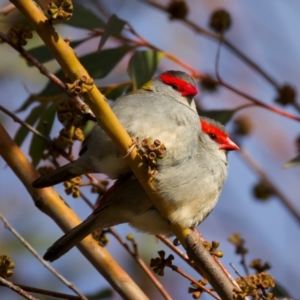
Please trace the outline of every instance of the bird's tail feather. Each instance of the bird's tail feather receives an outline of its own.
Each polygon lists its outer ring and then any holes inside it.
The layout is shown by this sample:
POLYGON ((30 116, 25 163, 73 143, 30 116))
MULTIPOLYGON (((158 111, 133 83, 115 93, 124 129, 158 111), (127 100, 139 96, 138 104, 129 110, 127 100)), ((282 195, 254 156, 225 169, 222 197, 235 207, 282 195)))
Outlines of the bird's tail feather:
POLYGON ((59 239, 48 249, 43 258, 48 261, 53 261, 59 258, 67 252, 73 247, 77 244, 89 234, 95 230, 95 219, 93 218, 87 218, 85 221, 80 224, 64 235, 59 239))
POLYGON ((36 180, 32 183, 33 187, 38 188, 42 188, 52 186, 57 184, 63 182, 80 175, 73 172, 70 172, 70 164, 68 164, 54 170, 47 174, 42 176, 36 180))

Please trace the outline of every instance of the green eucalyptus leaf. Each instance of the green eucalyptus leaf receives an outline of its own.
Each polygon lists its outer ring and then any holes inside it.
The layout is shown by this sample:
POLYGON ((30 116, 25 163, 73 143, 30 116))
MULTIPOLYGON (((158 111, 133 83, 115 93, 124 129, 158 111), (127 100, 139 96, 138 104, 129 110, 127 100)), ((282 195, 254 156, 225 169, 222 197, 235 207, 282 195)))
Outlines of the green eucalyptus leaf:
MULTIPOLYGON (((39 118, 44 111, 46 107, 46 104, 42 104, 37 106, 32 109, 29 115, 25 120, 25 122, 33 126, 39 118)), ((29 129, 21 125, 15 136, 14 140, 17 145, 20 147, 27 136, 29 132, 29 129)))
POLYGON ((113 295, 113 291, 110 289, 104 289, 100 291, 93 294, 86 295, 86 297, 90 300, 95 300, 108 299, 112 299, 113 295))
POLYGON ((92 77, 96 79, 103 78, 109 74, 110 72, 129 51, 133 49, 133 46, 124 45, 120 47, 107 49, 92 53, 81 58, 80 59, 82 65, 86 68, 90 75, 92 77))
POLYGON ((200 116, 204 116, 218 121, 224 125, 229 122, 232 117, 236 111, 237 110, 211 110, 209 111, 203 111, 199 112, 200 116))
POLYGON ((128 68, 128 73, 132 80, 134 89, 138 89, 139 88, 153 77, 154 74, 160 61, 164 56, 162 52, 151 50, 146 50, 142 51, 138 51, 134 53, 130 60, 128 68))
POLYGON ((101 38, 98 48, 99 52, 104 45, 110 36, 119 36, 127 22, 119 18, 114 14, 109 18, 109 19, 107 23, 104 28, 104 32, 101 38))
MULTIPOLYGON (((80 60, 82 64, 87 70, 89 72, 90 76, 96 79, 102 78, 108 75, 108 74, 119 62, 124 56, 124 55, 134 48, 131 46, 126 45, 120 47, 103 50, 99 52, 94 52, 85 56, 83 56, 80 60)), ((60 88, 55 84, 51 81, 49 81, 45 88, 41 91, 39 95, 31 95, 17 111, 22 111, 28 108, 28 106, 34 102, 39 101, 53 101, 62 96, 63 94, 60 88)), ((55 75, 59 78, 64 79, 64 73, 60 69, 55 75)))
MULTIPOLYGON (((51 131, 56 113, 58 102, 56 101, 51 104, 41 115, 41 117, 38 124, 36 128, 39 132, 45 133, 45 127, 44 122, 47 122, 47 130, 49 134, 51 131)), ((32 139, 29 151, 29 153, 32 159, 32 163, 35 167, 40 161, 45 147, 45 141, 43 140, 39 137, 35 135, 34 135, 32 139)))
POLYGON ((92 129, 95 125, 96 123, 93 121, 89 120, 85 125, 80 127, 83 132, 85 138, 86 138, 92 129))
POLYGON ((129 85, 130 84, 122 85, 113 89, 105 89, 101 91, 106 97, 106 98, 110 100, 114 100, 120 96, 124 94, 127 89, 129 85))
POLYGON ((278 297, 283 298, 283 297, 288 298, 290 299, 291 297, 288 292, 287 292, 285 288, 283 288, 279 283, 278 285, 277 281, 275 287, 270 290, 271 294, 272 293, 274 297, 278 297))
POLYGON ((16 110, 16 112, 20 112, 25 110, 33 103, 35 102, 46 103, 44 104, 49 103, 54 101, 59 100, 63 97, 64 94, 63 93, 59 93, 59 91, 61 91, 56 85, 51 82, 49 82, 45 89, 38 95, 34 94, 35 95, 30 95, 26 100, 21 106, 20 108, 16 110), (55 91, 57 94, 52 95, 55 91))
POLYGON ((298 166, 300 163, 300 154, 288 162, 282 167, 284 168, 288 168, 298 166))
MULTIPOLYGON (((34 48, 27 51, 30 55, 37 59, 40 63, 45 63, 53 59, 55 59, 54 58, 48 47, 44 45, 40 45, 40 46, 34 48)), ((75 41, 70 43, 70 45, 73 49, 74 48, 83 42, 83 40, 78 40, 80 41, 75 41)), ((28 63, 29 66, 33 66, 33 65, 28 63)))
POLYGON ((69 25, 74 27, 87 29, 102 28, 105 26, 105 22, 101 19, 90 9, 86 8, 86 7, 79 4, 73 2, 73 14, 72 18, 68 21, 62 21, 63 24, 69 25))

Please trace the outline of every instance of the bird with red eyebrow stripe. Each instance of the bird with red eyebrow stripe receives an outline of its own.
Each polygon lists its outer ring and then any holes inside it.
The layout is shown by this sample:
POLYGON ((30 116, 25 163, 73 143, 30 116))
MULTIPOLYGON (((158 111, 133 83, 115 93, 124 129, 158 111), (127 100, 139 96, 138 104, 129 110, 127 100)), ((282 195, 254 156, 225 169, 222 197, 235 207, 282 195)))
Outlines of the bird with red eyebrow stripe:
MULTIPOLYGON (((163 165, 174 165, 179 164, 186 160, 193 155, 197 147, 197 138, 199 131, 198 117, 195 104, 193 99, 197 92, 195 84, 192 78, 184 72, 178 71, 167 71, 152 79, 140 88, 116 99, 112 105, 112 109, 129 134, 129 135, 142 141, 143 139, 158 140, 165 145, 167 149, 165 157, 159 161, 163 165)), ((120 178, 131 172, 126 160, 122 158, 113 142, 103 130, 96 124, 84 141, 78 159, 51 172, 37 179, 33 184, 34 187, 39 188, 50 186, 66 181, 74 177, 89 173, 103 173, 114 179, 120 178)))
POLYGON ((177 224, 184 228, 195 227, 205 219, 215 206, 227 176, 227 151, 240 149, 230 138, 221 124, 216 121, 201 116, 201 123, 202 129, 197 136, 198 140, 196 151, 189 159, 180 164, 170 166, 158 165, 158 172, 154 179, 157 189, 161 193, 172 209, 168 220, 162 217, 136 178, 129 177, 120 179, 101 197, 99 205, 91 215, 83 222, 64 235, 51 246, 43 257, 47 260, 52 261, 57 259, 76 245, 85 237, 96 229, 109 227, 123 223, 128 223, 139 231, 152 234, 163 234, 169 236, 173 235, 170 224, 177 224))

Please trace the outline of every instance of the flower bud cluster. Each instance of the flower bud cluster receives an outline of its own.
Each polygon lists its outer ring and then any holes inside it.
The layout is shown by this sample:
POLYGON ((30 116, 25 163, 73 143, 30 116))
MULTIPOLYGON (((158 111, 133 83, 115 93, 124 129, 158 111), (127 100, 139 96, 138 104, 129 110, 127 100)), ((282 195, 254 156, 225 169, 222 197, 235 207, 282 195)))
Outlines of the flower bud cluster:
POLYGON ((13 273, 12 269, 14 269, 14 263, 9 260, 9 256, 5 255, 0 255, 0 276, 4 278, 7 278, 13 275, 13 273))
POLYGON ((262 272, 262 273, 252 275, 236 279, 236 281, 239 286, 241 290, 239 291, 235 290, 234 293, 235 292, 233 296, 234 299, 241 300, 245 299, 245 297, 250 296, 254 298, 255 299, 260 299, 260 295, 261 295, 263 291, 263 294, 265 298, 263 299, 274 299, 273 294, 265 291, 268 290, 266 289, 272 288, 275 286, 275 282, 273 278, 267 273, 266 272, 262 272))
POLYGON ((7 34, 8 39, 15 45, 18 46, 25 46, 27 43, 27 39, 31 39, 33 37, 32 33, 30 29, 27 25, 19 24, 17 24, 12 27, 7 34))
POLYGON ((64 20, 62 19, 68 20, 72 17, 73 11, 73 5, 72 0, 59 0, 55 1, 51 1, 48 6, 47 13, 48 18, 50 21, 55 20, 64 20))
POLYGON ((75 198, 79 198, 80 196, 80 190, 79 185, 81 180, 81 176, 77 176, 79 177, 76 177, 64 182, 65 190, 65 191, 67 195, 71 195, 75 198))

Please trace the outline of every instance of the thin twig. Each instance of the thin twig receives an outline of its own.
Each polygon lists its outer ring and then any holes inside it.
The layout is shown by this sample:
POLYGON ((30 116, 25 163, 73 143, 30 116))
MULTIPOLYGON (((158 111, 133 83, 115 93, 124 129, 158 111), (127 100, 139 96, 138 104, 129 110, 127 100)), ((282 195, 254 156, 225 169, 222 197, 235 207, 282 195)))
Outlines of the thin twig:
POLYGON ((172 298, 164 288, 162 284, 160 283, 146 264, 137 254, 130 249, 128 245, 117 233, 114 229, 110 227, 108 230, 119 242, 137 262, 159 291, 165 299, 167 299, 171 300, 172 298))
MULTIPOLYGON (((136 34, 139 39, 139 40, 134 39, 121 35, 117 37, 119 39, 126 42, 130 42, 131 43, 137 47, 147 47, 155 51, 163 53, 164 56, 177 63, 187 70, 191 73, 191 76, 198 78, 203 79, 207 78, 207 76, 201 73, 188 64, 183 61, 173 54, 169 52, 163 50, 150 43, 150 42, 141 37, 140 35, 136 33, 136 34)), ((94 32, 101 35, 103 34, 103 31, 99 30, 95 30, 94 32)))
POLYGON ((197 272, 202 276, 204 276, 203 275, 197 265, 193 264, 189 258, 188 257, 188 256, 183 253, 178 247, 175 247, 173 243, 169 241, 166 237, 160 234, 159 234, 155 236, 159 239, 175 253, 188 264, 197 272))
POLYGON ((15 230, 1 213, 0 214, 0 218, 4 224, 6 228, 12 232, 20 241, 37 259, 51 272, 60 280, 67 286, 77 294, 80 298, 84 300, 88 300, 74 285, 74 284, 68 281, 53 268, 50 264, 46 262, 28 242, 15 230))
MULTIPOLYGON (((18 287, 19 287, 25 291, 44 295, 63 299, 72 300, 79 300, 82 298, 79 298, 79 297, 66 294, 48 290, 42 289, 37 288, 20 284, 16 283, 11 283, 13 284, 18 287)), ((1 281, 0 284, 1 286, 1 281)))
POLYGON ((192 67, 186 63, 181 60, 176 56, 171 53, 164 51, 153 45, 149 43, 146 39, 136 32, 136 30, 130 25, 132 24, 127 23, 127 24, 129 27, 130 32, 136 36, 140 41, 140 43, 149 48, 158 52, 162 52, 164 55, 166 57, 175 62, 179 64, 191 72, 191 76, 196 76, 199 78, 203 78, 207 77, 203 74, 197 71, 192 67))
POLYGON ((103 91, 112 90, 122 86, 132 85, 132 81, 130 80, 131 81, 126 81, 118 83, 114 83, 103 86, 97 86, 99 90, 105 90, 103 91))
MULTIPOLYGON (((109 181, 110 180, 96 180, 94 177, 90 180, 92 181, 84 182, 80 181, 79 186, 84 187, 91 186, 95 187, 99 189, 101 193, 105 193, 107 191, 106 186, 108 185, 109 181)), ((89 175, 91 174, 86 174, 89 175)), ((87 177, 89 178, 88 175, 87 177)))
POLYGON ((80 191, 80 195, 81 197, 87 205, 91 208, 95 207, 94 206, 90 200, 80 191))
POLYGON ((206 292, 214 298, 218 300, 221 300, 221 298, 220 298, 216 295, 209 289, 200 283, 192 277, 186 273, 181 269, 178 267, 174 265, 170 265, 172 266, 167 266, 169 267, 174 271, 175 271, 190 281, 195 285, 199 287, 201 289, 206 292))
POLYGON ((213 257, 216 262, 227 276, 230 280, 232 284, 236 287, 237 290, 241 290, 235 279, 233 278, 229 272, 222 263, 218 257, 214 256, 213 257))
POLYGON ((223 86, 244 98, 249 100, 256 104, 256 105, 269 110, 280 115, 284 116, 296 121, 300 122, 300 117, 293 115, 288 112, 274 106, 266 104, 255 98, 241 91, 226 83, 222 80, 221 80, 219 76, 219 83, 223 86))
MULTIPOLYGON (((16 122, 20 124, 25 127, 34 134, 35 134, 46 142, 50 144, 54 148, 65 158, 69 160, 70 160, 70 158, 68 154, 64 151, 64 149, 57 147, 57 146, 50 137, 41 133, 32 126, 26 122, 22 120, 8 110, 2 106, 0 104, 0 110, 7 114, 9 116, 16 122)), ((56 167, 57 165, 57 163, 53 161, 52 162, 56 167)))
POLYGON ((245 274, 248 276, 249 274, 249 270, 247 266, 246 259, 246 255, 245 253, 241 253, 241 259, 240 263, 244 269, 245 274))
POLYGON ((300 112, 300 105, 297 101, 296 103, 296 100, 292 102, 291 105, 293 105, 295 109, 299 110, 297 111, 300 112))
POLYGON ((229 264, 235 272, 240 278, 241 279, 248 285, 250 284, 245 280, 245 279, 239 272, 236 267, 235 267, 233 263, 229 263, 229 264))
MULTIPOLYGON (((90 184, 98 188, 101 193, 105 193, 107 190, 104 184, 102 184, 102 182, 96 179, 93 175, 89 174, 85 174, 87 178, 91 180, 90 184)), ((95 126, 97 126, 96 124, 95 126)))
POLYGON ((36 135, 40 137, 40 138, 48 143, 53 144, 53 142, 50 137, 41 133, 32 126, 19 118, 14 114, 12 113, 1 105, 0 106, 0 110, 2 111, 9 116, 16 122, 17 122, 23 126, 25 127, 36 135))
MULTIPOLYGON (((238 276, 249 286, 249 284, 245 279, 238 271, 233 264, 234 263, 229 263, 229 264, 233 269, 238 276)), ((250 300, 250 297, 246 296, 245 299, 246 300, 250 300)), ((241 290, 240 288, 239 286, 239 290, 241 290)))
POLYGON ((286 208, 294 217, 300 225, 300 214, 297 210, 288 199, 279 189, 275 184, 273 184, 263 170, 253 158, 248 154, 246 150, 242 149, 240 149, 239 154, 252 170, 260 176, 261 178, 269 187, 281 202, 286 208))
POLYGON ((38 299, 34 297, 29 294, 24 290, 20 287, 7 280, 0 276, 0 285, 3 285, 9 288, 17 293, 23 297, 30 300, 38 300, 38 299))
POLYGON ((222 35, 219 42, 219 45, 216 57, 215 68, 216 76, 218 80, 219 84, 221 84, 228 89, 244 97, 245 98, 250 100, 258 106, 262 107, 274 112, 290 118, 300 122, 300 117, 296 116, 278 108, 271 105, 266 104, 243 92, 224 82, 219 73, 219 69, 218 66, 220 58, 221 50, 221 46, 223 42, 223 40, 222 35))

